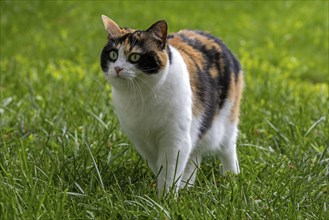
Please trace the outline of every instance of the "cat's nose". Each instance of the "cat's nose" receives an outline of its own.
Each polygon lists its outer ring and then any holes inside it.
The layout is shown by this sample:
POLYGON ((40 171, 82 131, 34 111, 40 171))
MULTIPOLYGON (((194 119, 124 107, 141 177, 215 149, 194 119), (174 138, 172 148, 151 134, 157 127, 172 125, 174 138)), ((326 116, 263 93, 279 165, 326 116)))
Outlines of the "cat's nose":
POLYGON ((121 70, 122 72, 123 68, 118 66, 114 67, 114 68, 117 74, 119 74, 121 70))

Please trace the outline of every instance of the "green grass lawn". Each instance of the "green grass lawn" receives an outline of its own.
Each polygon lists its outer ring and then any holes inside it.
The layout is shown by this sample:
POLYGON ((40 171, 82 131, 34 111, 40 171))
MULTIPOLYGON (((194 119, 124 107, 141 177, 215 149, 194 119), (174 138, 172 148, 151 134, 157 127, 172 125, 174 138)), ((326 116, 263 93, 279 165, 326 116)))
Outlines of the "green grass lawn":
POLYGON ((312 1, 232 2, 135 2, 73 2, 51 1, 47 2, 1 1, 1 36, 0 163, 0 219, 221 219, 325 219, 329 214, 329 132, 328 111, 329 107, 328 82, 328 1, 312 1), (209 155, 204 160, 195 187, 181 191, 177 201, 172 195, 161 201, 157 197, 154 177, 120 129, 111 104, 111 89, 103 77, 99 64, 100 52, 107 39, 101 19, 102 14, 108 15, 121 25, 144 29, 158 20, 167 19, 171 33, 185 28, 206 30, 223 39, 239 58, 245 70, 246 86, 242 107, 238 149, 242 174, 223 177, 219 172, 220 162, 209 155))

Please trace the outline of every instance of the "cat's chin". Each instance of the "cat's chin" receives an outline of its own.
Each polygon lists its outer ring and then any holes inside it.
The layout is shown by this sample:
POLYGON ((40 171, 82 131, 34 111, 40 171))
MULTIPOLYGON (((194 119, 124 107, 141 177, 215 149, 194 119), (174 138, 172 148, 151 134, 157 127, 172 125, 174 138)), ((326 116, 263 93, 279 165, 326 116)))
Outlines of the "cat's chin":
POLYGON ((121 90, 119 89, 123 89, 127 88, 128 84, 135 78, 133 77, 116 76, 106 76, 106 78, 109 84, 115 88, 121 90))

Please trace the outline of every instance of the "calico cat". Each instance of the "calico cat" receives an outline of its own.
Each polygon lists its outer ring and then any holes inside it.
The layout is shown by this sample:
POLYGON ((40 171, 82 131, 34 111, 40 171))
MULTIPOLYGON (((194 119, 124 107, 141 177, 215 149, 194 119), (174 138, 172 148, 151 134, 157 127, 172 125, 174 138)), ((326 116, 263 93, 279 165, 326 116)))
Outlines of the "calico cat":
POLYGON ((239 167, 236 149, 236 143, 238 131, 239 108, 243 87, 243 73, 239 62, 221 40, 205 32, 200 31, 184 30, 167 35, 167 23, 163 20, 156 22, 146 30, 137 30, 119 27, 114 21, 103 15, 102 19, 108 35, 108 41, 101 53, 101 67, 107 80, 112 86, 112 92, 113 104, 122 127, 124 131, 142 157, 147 161, 150 168, 157 177, 158 194, 162 195, 168 193, 172 188, 176 193, 180 187, 191 186, 195 181, 197 169, 200 165, 203 154, 210 151, 216 153, 221 161, 224 172, 229 171, 239 174, 239 167))

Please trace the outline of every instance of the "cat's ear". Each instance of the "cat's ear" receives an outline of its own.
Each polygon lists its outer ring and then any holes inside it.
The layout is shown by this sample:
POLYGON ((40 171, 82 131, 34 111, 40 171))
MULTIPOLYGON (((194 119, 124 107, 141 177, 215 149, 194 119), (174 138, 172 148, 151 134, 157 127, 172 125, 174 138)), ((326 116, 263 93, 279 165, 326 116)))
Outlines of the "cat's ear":
POLYGON ((161 20, 154 23, 149 29, 148 27, 147 32, 152 34, 158 39, 162 41, 163 45, 164 46, 166 42, 167 34, 167 27, 168 29, 167 22, 165 20, 161 20))
POLYGON ((106 16, 104 15, 102 15, 102 19, 105 29, 110 37, 115 37, 113 38, 121 36, 122 32, 121 33, 121 28, 112 20, 106 16))

